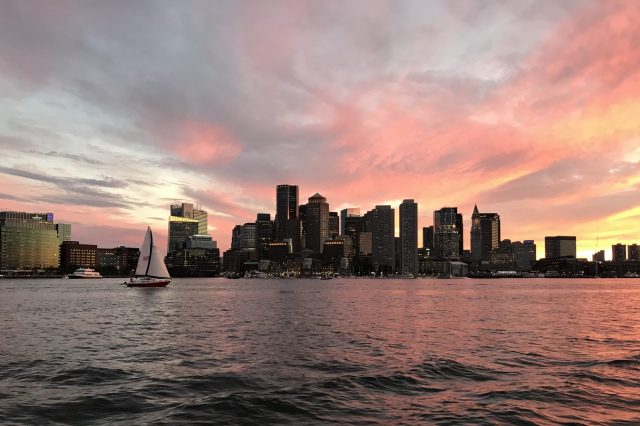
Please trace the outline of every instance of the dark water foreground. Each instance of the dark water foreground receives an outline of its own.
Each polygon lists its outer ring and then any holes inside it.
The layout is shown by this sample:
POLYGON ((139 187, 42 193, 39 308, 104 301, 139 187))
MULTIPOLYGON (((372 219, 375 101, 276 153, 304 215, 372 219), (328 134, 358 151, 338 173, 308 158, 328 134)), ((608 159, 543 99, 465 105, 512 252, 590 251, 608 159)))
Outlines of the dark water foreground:
POLYGON ((259 423, 431 423, 546 424, 560 422, 594 424, 640 424, 640 280, 343 280, 321 281, 287 280, 176 280, 168 289, 128 289, 118 285, 120 280, 84 281, 55 280, 15 281, 0 280, 0 424, 42 424, 53 423, 110 424, 259 423))

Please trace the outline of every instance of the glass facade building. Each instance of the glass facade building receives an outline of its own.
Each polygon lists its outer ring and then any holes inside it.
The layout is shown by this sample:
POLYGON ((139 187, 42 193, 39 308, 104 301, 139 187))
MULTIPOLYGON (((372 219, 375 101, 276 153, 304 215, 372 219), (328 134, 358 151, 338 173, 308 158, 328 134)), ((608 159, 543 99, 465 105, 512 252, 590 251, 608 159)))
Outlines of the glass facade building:
POLYGON ((58 234, 53 219, 53 215, 49 213, 36 213, 5 211, 0 213, 0 271, 44 269, 56 269, 59 265, 59 253, 58 234))

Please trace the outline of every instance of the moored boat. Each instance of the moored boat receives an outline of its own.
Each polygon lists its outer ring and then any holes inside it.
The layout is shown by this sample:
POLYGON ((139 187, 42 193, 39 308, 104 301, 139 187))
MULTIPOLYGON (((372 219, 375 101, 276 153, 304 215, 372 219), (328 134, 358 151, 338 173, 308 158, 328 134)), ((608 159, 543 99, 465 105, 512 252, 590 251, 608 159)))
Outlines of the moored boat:
POLYGON ((136 269, 135 276, 130 278, 129 282, 123 282, 128 287, 166 287, 171 281, 171 279, 161 254, 154 243, 152 230, 148 227, 143 243, 140 250, 140 255, 136 269))

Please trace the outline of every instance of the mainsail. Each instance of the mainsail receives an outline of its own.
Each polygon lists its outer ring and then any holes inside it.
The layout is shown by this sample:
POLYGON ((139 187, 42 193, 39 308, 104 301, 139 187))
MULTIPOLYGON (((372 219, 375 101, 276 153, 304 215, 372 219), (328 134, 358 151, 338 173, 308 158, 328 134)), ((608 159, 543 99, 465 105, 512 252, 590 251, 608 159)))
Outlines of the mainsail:
POLYGON ((145 276, 157 278, 169 278, 170 276, 168 272, 162 256, 154 243, 151 229, 148 227, 143 243, 140 249, 140 255, 135 273, 136 276, 145 276))

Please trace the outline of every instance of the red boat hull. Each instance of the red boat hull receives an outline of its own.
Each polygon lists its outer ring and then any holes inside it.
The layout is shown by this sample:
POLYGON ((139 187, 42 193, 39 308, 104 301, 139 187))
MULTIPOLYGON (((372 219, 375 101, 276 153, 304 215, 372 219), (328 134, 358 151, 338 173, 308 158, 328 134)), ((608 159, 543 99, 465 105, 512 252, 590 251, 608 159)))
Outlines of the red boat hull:
POLYGON ((163 280, 165 281, 147 282, 130 282, 126 283, 127 287, 156 287, 154 288, 161 287, 165 287, 172 281, 168 280, 163 280))

